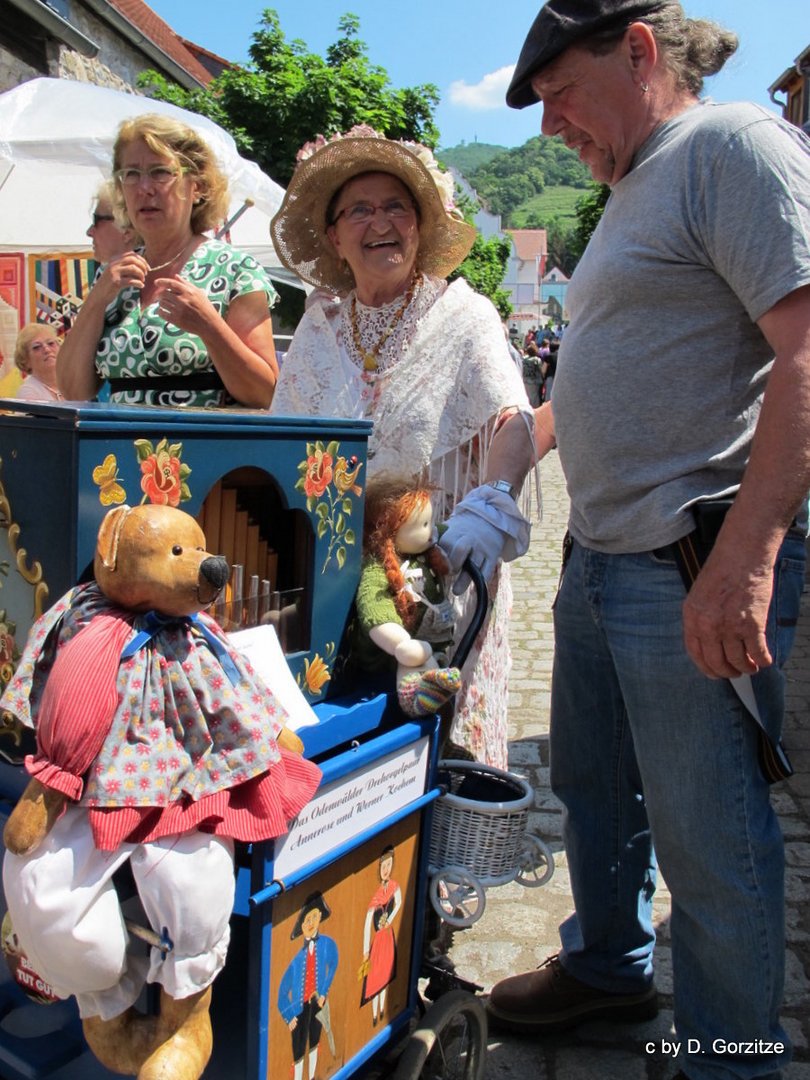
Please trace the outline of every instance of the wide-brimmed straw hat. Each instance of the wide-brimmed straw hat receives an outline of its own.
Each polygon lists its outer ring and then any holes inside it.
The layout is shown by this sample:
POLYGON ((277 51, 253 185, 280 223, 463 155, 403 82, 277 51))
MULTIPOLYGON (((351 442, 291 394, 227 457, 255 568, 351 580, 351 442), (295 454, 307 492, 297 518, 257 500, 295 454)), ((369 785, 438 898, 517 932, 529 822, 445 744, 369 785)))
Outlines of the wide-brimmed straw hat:
POLYGON ((270 230, 276 251, 283 264, 311 284, 345 293, 356 284, 348 265, 338 256, 327 235, 327 210, 333 197, 347 181, 363 173, 382 172, 393 175, 406 185, 418 204, 420 217, 417 267, 425 273, 444 277, 457 268, 469 252, 476 236, 476 229, 462 220, 452 206, 452 176, 440 171, 430 150, 423 146, 390 140, 370 129, 354 129, 349 133, 304 148, 279 210, 271 222, 270 230))

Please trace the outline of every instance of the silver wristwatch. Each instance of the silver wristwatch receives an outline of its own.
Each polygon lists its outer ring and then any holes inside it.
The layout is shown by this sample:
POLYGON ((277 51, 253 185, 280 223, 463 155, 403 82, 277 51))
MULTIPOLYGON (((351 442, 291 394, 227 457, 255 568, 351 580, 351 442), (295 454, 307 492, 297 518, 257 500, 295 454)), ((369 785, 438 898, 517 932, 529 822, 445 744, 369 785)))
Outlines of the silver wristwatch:
POLYGON ((505 493, 516 500, 516 490, 514 486, 507 481, 502 479, 488 482, 487 486, 490 486, 499 491, 505 493))

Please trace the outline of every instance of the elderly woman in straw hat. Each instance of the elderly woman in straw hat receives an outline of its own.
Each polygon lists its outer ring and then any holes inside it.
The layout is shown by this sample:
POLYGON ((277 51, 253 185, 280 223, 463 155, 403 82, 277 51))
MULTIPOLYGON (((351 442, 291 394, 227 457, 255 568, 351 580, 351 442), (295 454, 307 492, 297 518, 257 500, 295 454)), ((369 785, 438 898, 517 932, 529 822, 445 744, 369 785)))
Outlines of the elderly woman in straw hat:
POLYGON ((284 362, 272 407, 273 414, 348 416, 375 421, 369 444, 368 475, 408 471, 435 486, 440 515, 453 514, 448 543, 472 552, 488 577, 494 602, 487 624, 468 659, 451 738, 482 760, 502 768, 506 762, 507 617, 510 593, 503 566, 495 573, 500 557, 522 553, 528 542, 528 525, 515 504, 515 488, 533 460, 532 421, 522 381, 508 353, 500 320, 492 304, 460 279, 448 285, 446 278, 464 260, 476 233, 453 209, 451 176, 442 173, 428 148, 387 139, 363 126, 344 135, 306 145, 271 230, 280 260, 316 287, 284 362))

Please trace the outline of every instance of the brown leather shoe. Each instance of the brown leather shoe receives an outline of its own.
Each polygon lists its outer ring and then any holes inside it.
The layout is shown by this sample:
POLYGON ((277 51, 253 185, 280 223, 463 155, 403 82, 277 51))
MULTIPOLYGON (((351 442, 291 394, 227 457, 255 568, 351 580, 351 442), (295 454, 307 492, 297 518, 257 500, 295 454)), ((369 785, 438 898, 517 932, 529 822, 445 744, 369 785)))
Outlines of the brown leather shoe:
POLYGON ((550 957, 536 970, 504 979, 492 987, 487 1005, 487 1011, 493 1026, 521 1032, 552 1033, 565 1030, 594 1019, 634 1022, 653 1019, 658 1013, 657 991, 653 985, 638 994, 620 994, 607 992, 582 982, 566 972, 555 954, 550 957))

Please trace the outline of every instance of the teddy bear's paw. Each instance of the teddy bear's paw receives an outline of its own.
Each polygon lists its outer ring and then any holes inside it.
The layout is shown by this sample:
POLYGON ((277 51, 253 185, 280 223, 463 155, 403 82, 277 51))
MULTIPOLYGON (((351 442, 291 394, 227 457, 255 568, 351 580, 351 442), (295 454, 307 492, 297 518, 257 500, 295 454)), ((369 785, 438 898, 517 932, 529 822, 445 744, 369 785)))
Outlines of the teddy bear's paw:
POLYGON ((286 727, 282 727, 277 738, 277 742, 280 747, 294 753, 303 754, 304 746, 302 739, 293 731, 286 727))
POLYGON ((426 716, 437 712, 439 708, 459 691, 461 684, 461 673, 457 667, 431 669, 424 672, 406 675, 400 681, 398 687, 398 701, 403 712, 412 717, 426 716))
POLYGON ((83 1020, 83 1031, 87 1042, 95 1057, 107 1068, 122 1075, 135 1076, 152 1053, 156 1045, 158 1017, 151 1015, 143 1015, 132 1006, 122 1013, 108 1020, 97 1017, 88 1017, 83 1020))
POLYGON ((11 813, 3 830, 3 841, 7 850, 19 856, 24 856, 35 850, 48 834, 69 801, 65 795, 40 783, 36 778, 32 778, 11 813))
POLYGON ((213 1036, 210 1018, 211 987, 185 999, 173 999, 161 987, 161 1010, 158 1019, 157 1039, 164 1038, 137 1073, 137 1080, 199 1080, 210 1058, 213 1047, 213 1036))

